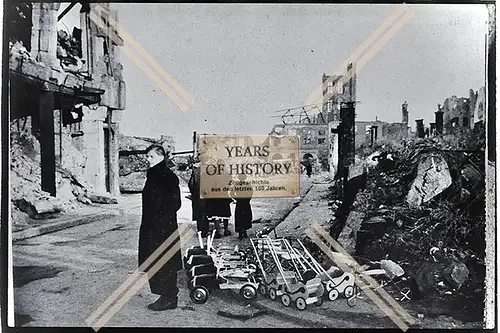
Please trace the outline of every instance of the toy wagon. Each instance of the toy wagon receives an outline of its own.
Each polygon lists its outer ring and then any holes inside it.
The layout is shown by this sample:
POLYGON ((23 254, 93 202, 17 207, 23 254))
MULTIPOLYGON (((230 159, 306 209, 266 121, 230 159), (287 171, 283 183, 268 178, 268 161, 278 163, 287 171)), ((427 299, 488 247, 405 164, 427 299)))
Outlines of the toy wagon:
POLYGON ((190 290, 190 297, 193 302, 197 304, 204 304, 208 299, 209 295, 213 290, 220 289, 228 289, 239 290, 240 295, 245 299, 250 300, 256 298, 258 285, 254 275, 256 269, 255 265, 249 264, 244 253, 235 248, 219 247, 215 250, 212 246, 213 239, 215 235, 215 232, 207 239, 206 254, 199 254, 204 247, 200 236, 200 250, 195 250, 191 252, 187 251, 187 256, 185 259, 188 278, 188 287, 190 290))

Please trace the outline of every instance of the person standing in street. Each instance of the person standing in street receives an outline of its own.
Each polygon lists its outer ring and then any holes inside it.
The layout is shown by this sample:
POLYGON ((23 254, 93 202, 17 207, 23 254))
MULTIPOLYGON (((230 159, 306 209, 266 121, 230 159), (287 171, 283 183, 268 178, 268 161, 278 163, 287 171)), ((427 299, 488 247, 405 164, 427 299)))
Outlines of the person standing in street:
MULTIPOLYGON (((215 233, 215 238, 220 238, 223 236, 227 236, 231 235, 229 228, 229 221, 231 217, 231 209, 230 205, 233 200, 229 197, 229 193, 227 191, 222 198, 214 198, 206 199, 206 214, 209 221, 213 221, 216 232, 215 233), (221 222, 225 230, 222 231, 221 227, 221 222)), ((214 187, 219 188, 220 190, 224 187, 228 186, 231 179, 231 177, 226 169, 220 177, 216 177, 213 181, 214 187)), ((221 159, 217 160, 217 165, 224 165, 225 161, 221 159)))
MULTIPOLYGON (((231 192, 231 197, 236 201, 235 214, 235 230, 238 234, 239 241, 244 238, 248 238, 247 232, 252 226, 252 222, 253 216, 250 202, 253 195, 253 191, 252 190, 248 191, 240 192, 235 191, 231 192)), ((238 179, 242 182, 246 180, 246 176, 247 175, 243 174, 238 175, 238 179)))
POLYGON ((174 240, 151 265, 144 270, 148 275, 150 288, 152 293, 160 296, 157 301, 148 305, 149 310, 160 311, 176 308, 178 300, 177 275, 178 270, 182 269, 182 262, 176 212, 181 208, 179 180, 175 173, 167 167, 164 148, 159 145, 152 145, 146 149, 146 157, 150 165, 147 174, 147 179, 142 194, 142 218, 139 237, 139 266, 143 264, 172 234, 178 235, 174 240), (151 274, 147 271, 171 249, 176 252, 155 274, 151 274))
POLYGON ((310 179, 312 172, 312 162, 310 158, 307 158, 305 162, 305 166, 307 175, 310 179))
POLYGON ((231 215, 231 210, 230 205, 232 201, 230 198, 214 198, 212 199, 206 199, 206 212, 208 221, 213 221, 216 232, 215 234, 215 238, 221 238, 223 235, 226 236, 232 235, 229 229, 229 222, 231 215), (221 221, 225 230, 222 233, 221 226, 221 221))
POLYGON ((200 197, 200 167, 199 162, 197 159, 194 164, 191 176, 189 180, 188 185, 191 194, 192 206, 192 220, 197 222, 197 230, 202 232, 202 237, 207 237, 209 232, 209 225, 206 214, 206 200, 200 197))

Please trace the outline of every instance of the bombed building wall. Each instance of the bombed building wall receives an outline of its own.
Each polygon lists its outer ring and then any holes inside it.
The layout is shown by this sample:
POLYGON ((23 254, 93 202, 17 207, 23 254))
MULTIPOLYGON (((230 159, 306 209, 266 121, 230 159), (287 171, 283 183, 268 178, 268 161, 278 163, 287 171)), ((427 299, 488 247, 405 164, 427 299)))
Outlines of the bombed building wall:
POLYGON ((172 154, 175 149, 175 143, 172 137, 163 135, 159 138, 152 138, 131 136, 127 136, 120 134, 118 138, 119 144, 119 177, 120 183, 119 188, 122 193, 135 192, 141 192, 144 186, 146 179, 146 174, 149 164, 146 159, 145 152, 148 147, 153 144, 161 145, 165 150, 170 166, 175 166, 171 160, 172 154))
POLYGON ((80 203, 88 204, 91 200, 86 196, 94 191, 92 185, 84 181, 81 176, 81 171, 85 166, 85 158, 81 152, 69 142, 68 136, 63 139, 66 153, 71 151, 71 155, 64 157, 62 162, 58 157, 55 177, 56 181, 56 196, 54 197, 41 189, 40 143, 36 133, 32 133, 32 117, 24 117, 12 121, 10 125, 10 154, 11 158, 10 179, 12 210, 12 220, 15 225, 22 224, 27 216, 19 211, 27 213, 30 218, 43 218, 53 216, 62 212, 78 208, 80 203))
POLYGON ((270 135, 296 135, 300 136, 300 161, 302 162, 309 157, 313 158, 314 167, 317 171, 322 168, 326 170, 328 167, 329 142, 328 141, 328 125, 321 122, 323 121, 317 121, 318 118, 314 118, 311 123, 303 123, 280 125, 275 125, 270 135))
MULTIPOLYGON (((15 207, 20 207, 31 216, 41 217, 39 209, 49 214, 52 210, 39 205, 39 199, 49 196, 59 212, 76 206, 76 202, 89 203, 93 200, 99 202, 113 202, 108 193, 116 194, 118 175, 118 153, 115 136, 118 132, 121 111, 125 106, 125 86, 122 79, 116 40, 109 41, 103 57, 96 58, 97 54, 92 47, 99 44, 96 31, 73 27, 71 36, 58 30, 58 17, 65 8, 60 4, 37 3, 26 5, 16 5, 9 9, 17 13, 19 17, 10 15, 7 24, 7 33, 9 37, 9 100, 12 132, 11 139, 11 180, 17 194, 12 199, 15 207), (27 37, 15 31, 18 26, 31 33, 27 37), (26 202, 20 202, 21 195, 26 202)), ((84 24, 91 24, 89 5, 72 9, 84 24)), ((106 3, 103 7, 115 16, 106 3)))
POLYGON ((476 95, 476 98, 473 110, 473 115, 474 123, 485 121, 486 105, 486 91, 485 87, 481 87, 478 91, 476 95))
POLYGON ((445 100, 443 104, 441 109, 444 113, 444 130, 448 133, 460 128, 471 128, 472 118, 473 114, 471 112, 470 103, 470 99, 465 97, 460 98, 454 95, 445 100))
POLYGON ((465 139, 471 134, 471 130, 476 127, 476 124, 483 122, 485 119, 486 103, 485 88, 481 87, 478 91, 469 90, 469 97, 462 97, 460 98, 454 95, 446 99, 442 105, 438 103, 438 110, 436 113, 436 128, 437 134, 443 134, 449 139, 455 138, 458 139, 462 138, 465 139), (441 120, 437 119, 442 117, 442 133, 439 129, 441 120), (443 114, 437 117, 439 113, 443 114))

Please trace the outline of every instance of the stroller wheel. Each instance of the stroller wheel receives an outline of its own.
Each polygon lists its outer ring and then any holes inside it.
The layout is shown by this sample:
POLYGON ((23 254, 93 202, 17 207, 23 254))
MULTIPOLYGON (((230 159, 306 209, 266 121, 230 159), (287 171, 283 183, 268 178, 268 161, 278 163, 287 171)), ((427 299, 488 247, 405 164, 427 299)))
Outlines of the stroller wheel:
POLYGON ((190 295, 191 300, 196 304, 202 304, 206 302, 208 300, 209 292, 207 288, 203 286, 196 286, 191 290, 190 295))
POLYGON ((267 286, 265 284, 261 283, 260 283, 258 287, 258 290, 261 295, 265 296, 267 293, 267 286))
POLYGON ((249 284, 246 285, 245 285, 240 289, 240 293, 244 299, 248 300, 252 300, 256 298, 257 296, 257 291, 255 287, 249 284))
POLYGON ((275 300, 276 298, 276 290, 274 288, 270 288, 269 291, 269 296, 271 300, 275 300))
POLYGON ((288 294, 284 294, 281 296, 281 300, 282 304, 286 307, 289 307, 291 303, 291 299, 289 295, 288 294))
POLYGON ((297 309, 301 310, 301 311, 306 309, 307 305, 307 304, 304 298, 300 297, 299 296, 296 300, 296 305, 297 309))
POLYGON ((339 295, 339 293, 337 289, 333 289, 329 291, 328 295, 328 299, 331 301, 333 301, 337 299, 339 295))
POLYGON ((350 298, 354 296, 355 292, 355 290, 353 286, 347 286, 344 291, 344 294, 345 298, 349 299, 350 298))

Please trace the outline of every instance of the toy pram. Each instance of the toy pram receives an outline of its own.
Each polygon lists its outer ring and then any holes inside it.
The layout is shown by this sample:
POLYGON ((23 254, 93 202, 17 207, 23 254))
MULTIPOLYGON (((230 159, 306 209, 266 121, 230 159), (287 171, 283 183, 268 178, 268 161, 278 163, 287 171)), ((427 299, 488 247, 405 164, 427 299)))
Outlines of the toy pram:
POLYGON ((303 255, 296 249, 291 248, 302 260, 304 264, 310 267, 320 278, 326 290, 325 296, 331 301, 336 300, 341 294, 348 300, 355 297, 355 275, 351 273, 345 272, 338 270, 334 273, 330 273, 321 266, 310 253, 299 239, 297 241, 302 248, 305 255, 303 255))
MULTIPOLYGON (((403 268, 391 260, 382 260, 378 262, 371 262, 374 264, 379 264, 381 268, 373 268, 356 273, 362 276, 371 276, 376 278, 379 283, 378 289, 388 286, 394 288, 398 292, 399 296, 396 296, 395 299, 402 302, 409 301, 412 299, 412 292, 409 283, 410 277, 407 276, 403 268)), ((355 296, 359 297, 360 293, 358 291, 355 296)))
POLYGON ((256 239, 257 247, 251 238, 251 243, 254 249, 262 275, 258 290, 262 294, 266 294, 273 300, 279 296, 282 304, 288 307, 293 302, 299 310, 305 310, 308 304, 322 305, 323 301, 322 296, 324 292, 324 287, 319 278, 302 274, 298 268, 295 261, 296 254, 292 253, 283 239, 278 240, 272 240, 268 238, 256 239), (271 258, 274 265, 266 264, 261 258, 267 261, 266 252, 271 258), (284 269, 284 266, 288 266, 288 269, 284 269))
POLYGON ((256 269, 255 265, 248 264, 245 253, 238 250, 238 247, 232 248, 219 246, 218 248, 212 248, 213 240, 215 236, 215 229, 211 237, 208 237, 206 246, 204 247, 200 232, 198 233, 200 245, 199 247, 193 247, 188 250, 184 259, 188 278, 188 287, 190 290, 190 298, 194 303, 201 304, 206 302, 211 291, 218 289, 234 289, 239 290, 241 296, 245 299, 250 300, 256 298, 258 284, 254 276, 256 269))

